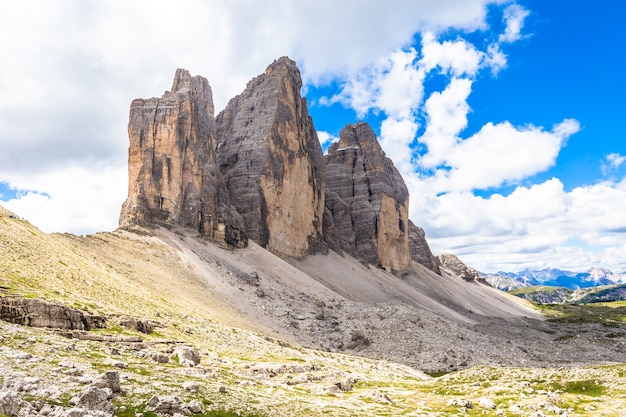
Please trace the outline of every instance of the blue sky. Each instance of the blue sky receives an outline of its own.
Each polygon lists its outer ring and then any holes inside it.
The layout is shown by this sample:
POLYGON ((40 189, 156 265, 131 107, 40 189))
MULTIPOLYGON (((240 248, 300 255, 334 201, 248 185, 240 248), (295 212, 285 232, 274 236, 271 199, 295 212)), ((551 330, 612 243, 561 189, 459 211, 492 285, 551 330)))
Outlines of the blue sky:
POLYGON ((0 53, 8 59, 0 76, 0 203, 49 232, 91 233, 116 228, 120 206, 126 196, 127 122, 129 104, 133 98, 158 96, 170 86, 175 69, 181 67, 209 79, 218 111, 274 59, 285 54, 296 60, 302 71, 305 94, 321 141, 326 148, 344 125, 363 119, 378 133, 383 148, 404 176, 411 194, 411 219, 424 228, 434 253, 453 252, 469 265, 486 272, 553 267, 581 271, 597 266, 626 271, 626 126, 626 82, 621 74, 626 60, 626 48, 622 30, 626 5, 612 0, 580 1, 399 0, 362 2, 306 1, 234 2, 185 0, 175 3, 155 0, 147 10, 140 1, 85 2, 76 0, 30 1, 0 3, 0 53))

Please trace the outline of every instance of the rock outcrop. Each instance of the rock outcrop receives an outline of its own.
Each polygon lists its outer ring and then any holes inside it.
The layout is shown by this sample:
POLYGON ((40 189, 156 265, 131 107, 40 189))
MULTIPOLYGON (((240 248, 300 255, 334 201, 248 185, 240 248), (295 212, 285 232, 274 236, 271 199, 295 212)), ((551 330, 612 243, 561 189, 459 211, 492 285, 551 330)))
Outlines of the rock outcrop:
POLYGON ((441 273, 438 260, 432 253, 425 237, 425 233, 423 229, 417 226, 409 219, 409 243, 411 259, 434 272, 440 275, 441 273))
POLYGON ((100 328, 105 327, 106 317, 91 314, 59 304, 49 302, 37 299, 31 299, 19 297, 0 297, 0 319, 11 323, 34 327, 38 327, 53 328, 67 330, 89 330, 95 328, 100 328))
POLYGON ((129 153, 129 183, 128 198, 123 206, 120 218, 120 226, 162 224, 168 224, 195 229, 203 236, 230 247, 244 247, 247 243, 242 219, 230 204, 224 181, 219 171, 215 153, 215 138, 216 130, 211 89, 207 80, 199 76, 191 77, 187 70, 177 69, 171 91, 159 98, 137 99, 132 102, 128 129, 130 142, 129 153))
POLYGON ((386 157, 374 133, 367 123, 346 126, 340 133, 340 140, 329 147, 326 157, 326 220, 326 237, 329 247, 340 249, 365 262, 385 269, 394 273, 402 272, 410 266, 411 258, 409 247, 409 226, 408 213, 409 195, 404 181, 390 159, 386 157))
POLYGON ((303 257, 323 246, 322 227, 324 204, 324 167, 322 150, 312 121, 308 112, 306 100, 300 96, 301 82, 300 73, 294 61, 284 57, 271 64, 264 73, 249 82, 244 92, 230 101, 227 106, 216 118, 218 143, 217 151, 221 172, 225 178, 231 201, 243 218, 248 237, 263 247, 278 255, 288 257, 303 257))
POLYGON ((463 263, 458 257, 452 254, 441 254, 436 256, 441 267, 447 270, 454 275, 455 275, 468 282, 478 282, 490 286, 484 278, 480 276, 479 272, 463 263))

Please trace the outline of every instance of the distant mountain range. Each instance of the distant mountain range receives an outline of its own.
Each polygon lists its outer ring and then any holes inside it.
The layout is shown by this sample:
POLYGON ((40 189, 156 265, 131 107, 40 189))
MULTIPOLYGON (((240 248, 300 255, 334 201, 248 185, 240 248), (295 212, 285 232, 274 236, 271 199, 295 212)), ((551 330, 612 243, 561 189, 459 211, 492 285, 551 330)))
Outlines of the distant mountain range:
POLYGON ((510 294, 520 297, 539 304, 554 304, 571 303, 582 304, 619 301, 626 300, 626 284, 615 284, 611 285, 584 288, 573 290, 568 288, 553 286, 538 286, 526 287, 510 291, 510 294))
POLYGON ((600 286, 626 284, 626 272, 617 273, 601 268, 592 268, 588 271, 584 272, 575 272, 557 269, 549 269, 535 270, 527 269, 516 273, 506 272, 500 272, 493 274, 480 273, 481 276, 494 287, 506 291, 533 286, 547 286, 562 287, 574 290, 600 286))

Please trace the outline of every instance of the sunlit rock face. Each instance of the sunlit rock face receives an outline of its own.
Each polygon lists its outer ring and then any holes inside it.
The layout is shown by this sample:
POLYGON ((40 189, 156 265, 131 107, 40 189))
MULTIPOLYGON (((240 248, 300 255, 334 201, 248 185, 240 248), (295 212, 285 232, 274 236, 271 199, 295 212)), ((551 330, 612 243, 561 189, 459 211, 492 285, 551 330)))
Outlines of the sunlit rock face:
POLYGON ((192 77, 187 70, 179 69, 176 73, 171 91, 166 91, 160 98, 136 99, 131 104, 128 129, 130 143, 128 168, 129 176, 128 198, 123 205, 120 217, 120 226, 162 224, 180 226, 197 230, 202 236, 229 247, 243 247, 247 245, 242 218, 229 203, 229 196, 217 163, 215 148, 216 127, 214 117, 214 108, 211 89, 207 80, 199 76, 192 77))

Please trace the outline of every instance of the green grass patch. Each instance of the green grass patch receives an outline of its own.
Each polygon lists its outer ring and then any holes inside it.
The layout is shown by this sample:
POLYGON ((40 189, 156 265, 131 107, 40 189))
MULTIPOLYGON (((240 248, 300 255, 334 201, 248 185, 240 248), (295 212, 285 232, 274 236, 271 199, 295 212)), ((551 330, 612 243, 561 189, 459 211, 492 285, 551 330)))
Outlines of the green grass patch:
POLYGON ((516 296, 525 294, 529 294, 537 292, 545 292, 550 293, 555 291, 560 290, 567 292, 573 291, 565 287, 547 286, 530 286, 528 287, 524 287, 508 291, 508 293, 516 296))
POLYGON ((610 303, 594 303, 592 304, 534 304, 540 311, 548 316, 550 321, 566 323, 626 323, 626 305, 610 303))
POLYGON ((242 414, 235 411, 229 410, 211 410, 201 414, 197 414, 196 417, 266 417, 262 414, 250 413, 246 413, 242 414))
POLYGON ((551 385, 552 390, 560 390, 567 393, 571 394, 593 396, 600 396, 606 394, 606 387, 599 383, 599 381, 590 379, 591 380, 569 381, 562 383, 559 382, 553 383, 551 385))

